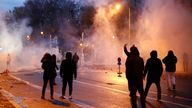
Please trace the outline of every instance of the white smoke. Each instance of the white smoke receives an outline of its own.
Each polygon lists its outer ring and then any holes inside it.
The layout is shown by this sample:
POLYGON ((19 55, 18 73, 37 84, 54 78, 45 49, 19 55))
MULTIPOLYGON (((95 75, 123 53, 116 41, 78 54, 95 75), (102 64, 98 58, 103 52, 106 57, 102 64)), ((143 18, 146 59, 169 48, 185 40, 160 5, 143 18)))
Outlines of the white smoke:
POLYGON ((14 71, 14 72, 27 70, 40 68, 41 64, 40 61, 44 53, 48 52, 52 54, 53 53, 57 55, 58 55, 58 50, 53 50, 49 48, 44 47, 45 44, 39 45, 35 44, 32 40, 27 40, 26 37, 27 36, 31 34, 32 30, 32 28, 28 26, 28 20, 26 19, 23 20, 19 23, 17 22, 7 25, 5 20, 4 17, 5 13, 1 13, 2 16, 0 18, 0 73, 1 73, 6 70, 7 66, 8 54, 10 54, 10 62, 9 71, 14 71), (23 43, 30 43, 32 44, 25 46, 27 45, 23 43))
MULTIPOLYGON (((189 56, 189 60, 192 56, 192 52, 191 48, 192 42, 192 19, 192 11, 186 8, 181 4, 180 3, 176 3, 175 0, 146 0, 145 5, 143 9, 142 15, 140 16, 138 24, 138 31, 136 37, 136 41, 135 41, 138 45, 142 52, 142 56, 146 58, 148 58, 151 50, 157 50, 160 58, 163 59, 167 54, 168 50, 173 50, 178 59, 177 70, 178 71, 183 71, 182 66, 182 56, 185 51, 189 56)), ((190 61, 189 64, 190 66, 192 63, 192 61, 190 61)))

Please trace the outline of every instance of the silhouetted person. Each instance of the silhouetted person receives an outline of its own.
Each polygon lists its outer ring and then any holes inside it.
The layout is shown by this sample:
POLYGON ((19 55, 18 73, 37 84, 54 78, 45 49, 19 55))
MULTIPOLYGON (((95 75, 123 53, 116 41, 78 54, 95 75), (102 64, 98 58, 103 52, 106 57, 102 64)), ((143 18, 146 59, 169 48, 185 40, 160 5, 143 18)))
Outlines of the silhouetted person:
POLYGON ((79 57, 76 52, 73 56, 73 59, 76 64, 77 64, 79 60, 79 57))
POLYGON ((45 93, 47 85, 48 81, 50 85, 50 91, 51 99, 55 99, 53 97, 54 90, 53 86, 54 80, 54 66, 53 64, 51 55, 48 53, 46 53, 41 61, 42 61, 42 69, 44 70, 43 77, 43 83, 42 94, 41 98, 44 99, 45 99, 45 93))
POLYGON ((8 52, 7 59, 6 63, 7 67, 5 71, 5 72, 7 75, 10 69, 11 61, 11 57, 9 53, 8 52))
POLYGON ((72 58, 72 54, 71 52, 67 52, 66 55, 66 59, 62 61, 60 68, 60 76, 61 76, 63 80, 62 95, 63 100, 65 98, 65 94, 67 83, 69 87, 69 99, 72 99, 73 83, 73 78, 75 78, 76 80, 77 74, 77 69, 76 64, 72 58))
POLYGON ((145 96, 147 96, 149 89, 152 83, 155 83, 157 88, 157 99, 160 100, 161 98, 161 90, 160 81, 163 70, 163 68, 161 60, 158 58, 157 57, 157 52, 156 50, 152 50, 150 54, 151 58, 148 59, 145 66, 144 73, 144 79, 147 73, 147 82, 145 88, 145 96))
POLYGON ((188 72, 188 67, 189 61, 189 57, 187 53, 184 53, 183 56, 183 68, 184 72, 188 72))
POLYGON ((45 61, 48 54, 49 56, 49 53, 45 53, 41 60, 41 63, 43 63, 44 59, 45 61))
POLYGON ((54 70, 53 69, 54 73, 54 85, 57 85, 55 81, 55 79, 57 75, 56 69, 57 71, 59 69, 56 63, 56 55, 54 54, 52 55, 52 59, 54 70))
POLYGON ((175 90, 176 86, 176 82, 175 75, 176 68, 177 58, 174 54, 172 50, 169 50, 167 55, 163 60, 164 65, 165 63, 165 68, 167 76, 168 90, 175 90))
POLYGON ((126 62, 128 59, 129 56, 130 58, 130 51, 129 53, 126 47, 127 45, 126 43, 124 46, 124 51, 127 56, 126 62))
POLYGON ((144 63, 143 59, 139 56, 139 52, 137 48, 134 46, 133 45, 130 49, 130 54, 129 52, 128 57, 126 63, 126 77, 128 81, 128 86, 130 93, 132 108, 137 108, 137 101, 136 94, 137 90, 139 91, 141 104, 142 106, 142 108, 145 108, 145 98, 143 86, 143 77, 144 63))

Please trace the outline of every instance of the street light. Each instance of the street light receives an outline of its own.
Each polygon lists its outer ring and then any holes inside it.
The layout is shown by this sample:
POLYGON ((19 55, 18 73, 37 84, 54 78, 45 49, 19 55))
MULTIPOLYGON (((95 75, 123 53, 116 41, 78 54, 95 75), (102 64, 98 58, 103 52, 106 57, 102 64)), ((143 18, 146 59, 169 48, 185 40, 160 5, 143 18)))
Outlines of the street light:
POLYGON ((116 3, 115 6, 115 8, 117 11, 121 9, 121 4, 120 3, 116 3))
POLYGON ((83 52, 84 48, 84 32, 82 32, 81 37, 81 41, 80 45, 81 49, 81 65, 85 64, 84 63, 84 50, 83 52))
POLYGON ((42 35, 44 35, 44 32, 42 31, 39 33, 42 35))
POLYGON ((128 35, 128 45, 130 48, 131 42, 130 44, 131 40, 131 10, 130 5, 128 11, 129 9, 129 17, 128 21, 129 25, 128 24, 129 27, 127 28, 129 28, 128 32, 129 30, 128 35))
POLYGON ((30 34, 29 36, 28 34, 26 37, 27 40, 30 40, 31 38, 30 34))

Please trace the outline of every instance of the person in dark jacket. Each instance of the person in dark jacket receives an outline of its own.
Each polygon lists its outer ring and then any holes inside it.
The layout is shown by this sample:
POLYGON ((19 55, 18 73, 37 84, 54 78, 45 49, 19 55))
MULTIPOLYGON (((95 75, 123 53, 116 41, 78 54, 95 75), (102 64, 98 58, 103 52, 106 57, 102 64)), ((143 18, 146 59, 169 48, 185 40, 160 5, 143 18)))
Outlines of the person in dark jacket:
POLYGON ((167 55, 163 60, 164 65, 165 63, 165 67, 167 79, 168 90, 175 90, 176 88, 176 82, 175 73, 176 69, 177 57, 175 56, 173 51, 171 50, 169 50, 167 55))
POLYGON ((132 108, 137 108, 136 94, 137 90, 139 91, 141 104, 142 108, 143 108, 147 107, 145 105, 145 98, 143 86, 143 77, 144 63, 143 59, 139 56, 139 52, 137 48, 134 46, 133 46, 130 48, 130 52, 126 62, 126 77, 128 81, 128 86, 130 93, 132 108))
POLYGON ((51 99, 55 99, 53 97, 54 90, 53 85, 54 78, 54 74, 53 70, 54 70, 52 59, 50 54, 48 53, 46 53, 41 61, 42 63, 42 69, 44 70, 43 77, 43 83, 42 94, 41 98, 44 99, 45 99, 45 93, 47 85, 48 81, 50 85, 50 91, 51 99))
POLYGON ((145 88, 145 96, 147 96, 149 89, 152 83, 155 83, 157 88, 157 99, 160 100, 161 98, 161 92, 160 81, 163 70, 163 68, 161 60, 158 58, 157 57, 157 52, 156 50, 152 50, 150 54, 151 58, 148 59, 145 66, 144 73, 144 79, 147 73, 147 82, 145 88))
POLYGON ((73 59, 75 62, 77 64, 79 60, 79 57, 75 51, 75 54, 73 55, 73 59))
POLYGON ((54 73, 54 85, 57 85, 55 79, 57 75, 56 69, 57 71, 59 69, 56 63, 56 55, 54 54, 52 55, 52 59, 54 70, 53 69, 54 73))
POLYGON ((77 69, 76 64, 72 58, 72 54, 71 52, 67 52, 66 55, 66 59, 62 61, 60 68, 60 75, 63 80, 62 95, 63 100, 65 97, 65 93, 67 84, 68 82, 69 90, 69 99, 72 99, 73 83, 73 78, 75 78, 76 80, 77 74, 77 69))

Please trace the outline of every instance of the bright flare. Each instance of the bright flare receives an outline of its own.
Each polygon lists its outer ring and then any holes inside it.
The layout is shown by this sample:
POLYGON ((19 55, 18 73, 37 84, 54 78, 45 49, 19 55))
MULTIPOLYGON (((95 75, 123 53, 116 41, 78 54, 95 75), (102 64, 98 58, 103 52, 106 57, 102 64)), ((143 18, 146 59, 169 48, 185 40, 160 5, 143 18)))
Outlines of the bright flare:
POLYGON ((121 9, 121 4, 119 3, 118 2, 115 6, 115 7, 117 11, 121 9))

